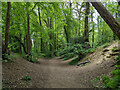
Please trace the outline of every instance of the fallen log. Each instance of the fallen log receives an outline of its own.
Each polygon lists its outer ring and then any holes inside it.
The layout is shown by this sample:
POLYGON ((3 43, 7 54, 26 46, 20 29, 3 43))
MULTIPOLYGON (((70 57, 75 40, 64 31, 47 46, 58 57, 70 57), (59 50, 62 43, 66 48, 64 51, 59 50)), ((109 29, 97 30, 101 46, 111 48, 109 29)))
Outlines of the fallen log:
POLYGON ((83 62, 79 63, 81 64, 77 64, 77 66, 83 65, 90 62, 91 61, 87 61, 83 62))

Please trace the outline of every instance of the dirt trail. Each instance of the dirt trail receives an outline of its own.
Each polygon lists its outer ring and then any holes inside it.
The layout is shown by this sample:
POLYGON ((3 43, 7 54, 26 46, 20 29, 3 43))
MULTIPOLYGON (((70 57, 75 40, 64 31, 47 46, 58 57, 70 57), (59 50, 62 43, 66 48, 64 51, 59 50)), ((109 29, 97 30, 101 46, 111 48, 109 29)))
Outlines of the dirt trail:
MULTIPOLYGON (((90 63, 85 66, 82 67, 78 66, 72 66, 68 65, 68 61, 63 61, 58 57, 50 59, 38 59, 39 63, 37 64, 32 63, 25 60, 21 57, 16 58, 15 61, 16 62, 3 63, 3 87, 22 88, 60 88, 92 88, 93 86, 92 82, 90 81, 98 76, 102 76, 100 75, 105 74, 109 75, 110 71, 114 68, 110 66, 114 63, 113 58, 114 57, 107 58, 107 57, 111 52, 112 51, 108 51, 103 54, 105 55, 101 54, 103 53, 103 49, 101 48, 99 48, 96 52, 90 55, 89 58, 90 63), (26 75, 28 75, 33 79, 27 82, 26 82, 20 79, 26 75)), ((112 44, 108 47, 105 49, 109 49, 115 46, 118 43, 113 43, 115 44, 112 44)))

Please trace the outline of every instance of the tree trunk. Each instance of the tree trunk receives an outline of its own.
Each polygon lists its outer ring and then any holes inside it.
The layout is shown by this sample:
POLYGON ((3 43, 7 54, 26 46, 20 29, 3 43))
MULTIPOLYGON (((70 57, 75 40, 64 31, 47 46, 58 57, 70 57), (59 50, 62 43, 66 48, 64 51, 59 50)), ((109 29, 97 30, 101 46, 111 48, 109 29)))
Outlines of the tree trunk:
MULTIPOLYGON (((52 18, 50 18, 50 29, 52 29, 52 18)), ((52 32, 50 31, 50 40, 52 40, 52 32)), ((51 53, 52 53, 52 44, 50 43, 50 51, 51 51, 51 53)), ((52 54, 51 55, 52 55, 52 54)))
MULTIPOLYGON (((21 55, 22 53, 21 43, 19 46, 19 51, 21 55)), ((22 34, 20 34, 20 41, 22 41, 22 34)))
POLYGON ((120 41, 120 25, 117 21, 116 19, 115 21, 115 19, 110 13, 102 4, 101 2, 91 2, 93 6, 93 8, 94 6, 96 10, 97 10, 101 17, 102 17, 112 30, 117 36, 119 39, 120 41))
MULTIPOLYGON (((39 21, 41 28, 42 26, 40 13, 40 9, 38 5, 38 9, 39 21)), ((41 52, 43 52, 43 46, 42 33, 42 28, 41 30, 41 52)))
POLYGON ((7 2, 7 10, 6 21, 6 25, 5 38, 5 51, 4 49, 3 53, 9 54, 8 46, 9 42, 9 32, 10 20, 10 12, 11 2, 7 2))
MULTIPOLYGON (((120 1, 118 1, 118 20, 120 24, 120 1)), ((120 39, 119 38, 118 47, 119 51, 120 53, 120 39)), ((120 59, 120 54, 119 52, 119 55, 118 55, 120 59)))
POLYGON ((69 39, 66 27, 66 25, 64 25, 64 29, 65 31, 67 44, 69 43, 69 39))
POLYGON ((89 35, 88 26, 88 22, 89 10, 90 6, 89 2, 86 2, 86 7, 85 11, 86 9, 85 14, 85 23, 84 30, 85 42, 89 42, 89 35))
POLYGON ((93 13, 92 11, 91 15, 92 27, 92 49, 94 46, 94 26, 93 17, 93 13))
MULTIPOLYGON (((113 33, 113 40, 114 40, 118 39, 116 37, 116 35, 117 34, 113 33)), ((115 13, 116 19, 118 19, 118 13, 117 12, 115 13)), ((117 9, 117 11, 118 11, 118 10, 117 9)))
POLYGON ((30 33, 30 29, 29 18, 29 14, 27 14, 27 52, 30 56, 31 54, 31 44, 30 33))
MULTIPOLYGON (((24 42, 24 43, 22 43, 22 39, 21 41, 17 36, 10 36, 16 39, 20 44, 22 46, 25 53, 26 54, 28 54, 26 50, 25 44, 25 41, 24 42)), ((24 41, 25 39, 24 37, 24 41)))

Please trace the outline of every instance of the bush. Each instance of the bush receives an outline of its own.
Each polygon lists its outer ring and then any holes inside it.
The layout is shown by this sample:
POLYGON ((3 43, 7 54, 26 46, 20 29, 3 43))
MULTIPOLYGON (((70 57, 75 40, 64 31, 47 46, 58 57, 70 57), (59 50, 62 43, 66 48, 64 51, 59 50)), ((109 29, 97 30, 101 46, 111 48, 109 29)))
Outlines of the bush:
POLYGON ((89 53, 91 53, 95 52, 96 49, 94 48, 90 48, 89 51, 89 53))
POLYGON ((76 56, 74 55, 70 55, 72 56, 69 56, 63 59, 63 61, 65 61, 74 57, 76 56))
POLYGON ((77 65, 79 60, 78 56, 77 58, 76 58, 69 62, 69 65, 77 65))
POLYGON ((2 62, 6 62, 11 61, 13 62, 13 58, 18 57, 15 55, 3 54, 2 55, 2 62))
POLYGON ((116 69, 111 72, 112 76, 113 75, 110 79, 109 77, 104 75, 102 78, 103 80, 103 85, 102 83, 103 88, 109 88, 120 89, 120 69, 119 71, 120 65, 115 65, 116 69))
POLYGON ((119 61, 120 59, 119 55, 118 57, 117 55, 114 59, 114 60, 119 61))
POLYGON ((37 59, 36 61, 36 57, 35 59, 32 55, 27 54, 23 54, 22 57, 30 62, 35 63, 36 63, 37 59))
MULTIPOLYGON (((63 60, 65 60, 78 56, 79 60, 83 58, 89 51, 88 48, 89 50, 89 44, 87 43, 83 43, 81 44, 76 44, 72 46, 68 46, 63 49, 59 51, 59 56, 60 54, 62 60, 62 58, 66 58, 63 60)), ((92 50, 94 49, 91 49, 91 52, 94 52, 92 50)))
POLYGON ((103 46, 103 48, 107 48, 105 47, 109 46, 109 43, 105 43, 103 46))
POLYGON ((5 60, 9 60, 7 61, 11 60, 11 58, 9 54, 4 53, 3 55, 2 53, 2 58, 3 62, 5 60))

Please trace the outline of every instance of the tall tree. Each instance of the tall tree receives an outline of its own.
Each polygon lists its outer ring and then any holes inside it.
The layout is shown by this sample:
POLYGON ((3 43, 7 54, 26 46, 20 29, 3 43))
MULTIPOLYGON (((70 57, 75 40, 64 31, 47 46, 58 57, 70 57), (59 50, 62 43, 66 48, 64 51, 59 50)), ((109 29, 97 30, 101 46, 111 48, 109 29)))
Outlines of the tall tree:
POLYGON ((93 8, 94 6, 96 10, 97 10, 101 17, 102 17, 112 30, 117 36, 119 39, 120 41, 120 25, 117 21, 110 13, 102 4, 101 2, 91 2, 93 6, 93 8))
POLYGON ((10 12, 11 2, 7 2, 7 10, 6 21, 6 25, 5 38, 5 46, 4 50, 5 48, 4 53, 8 54, 9 53, 8 50, 9 38, 9 32, 10 20, 10 12))
MULTIPOLYGON (((38 5, 38 9, 39 21, 41 27, 42 27, 41 16, 40 11, 40 7, 38 5)), ((43 52, 43 46, 42 33, 42 28, 41 30, 41 52, 43 52)))
POLYGON ((30 3, 29 2, 25 3, 28 4, 25 6, 27 6, 26 10, 27 8, 27 34, 25 35, 27 35, 26 39, 27 43, 27 47, 28 59, 30 54, 31 56, 31 42, 30 29, 30 13, 29 9, 30 3))
POLYGON ((90 6, 89 2, 86 2, 85 15, 85 23, 84 30, 85 42, 89 42, 89 33, 88 20, 89 12, 90 6))
POLYGON ((30 31, 30 24, 29 17, 30 19, 29 14, 27 14, 27 51, 30 56, 31 52, 31 44, 30 31))
POLYGON ((93 20, 93 13, 95 12, 91 12, 91 16, 92 26, 92 49, 94 45, 94 25, 95 27, 93 20))

